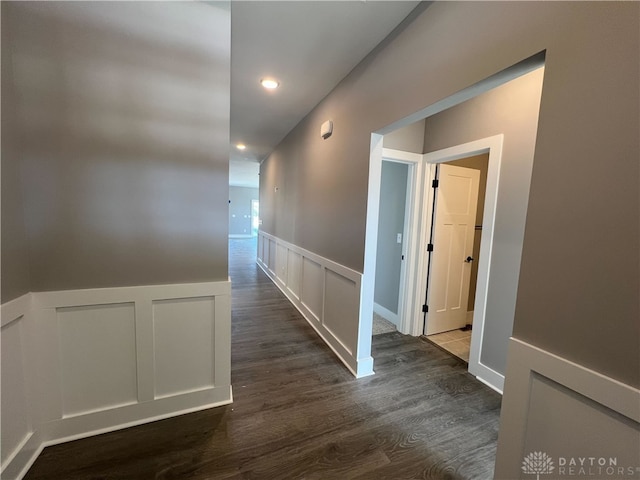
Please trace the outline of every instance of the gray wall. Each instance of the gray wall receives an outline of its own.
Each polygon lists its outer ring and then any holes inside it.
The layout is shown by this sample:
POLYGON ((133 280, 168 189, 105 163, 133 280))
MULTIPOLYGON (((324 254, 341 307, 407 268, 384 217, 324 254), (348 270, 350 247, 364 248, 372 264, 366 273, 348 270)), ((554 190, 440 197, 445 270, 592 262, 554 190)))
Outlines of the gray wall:
POLYGON ((524 229, 534 153, 540 97, 544 70, 539 69, 481 95, 426 119, 425 152, 430 152, 503 133, 504 139, 498 191, 490 273, 490 284, 487 296, 482 352, 482 363, 503 374, 506 370, 508 340, 512 332, 524 229))
POLYGON ((10 41, 9 28, 9 17, 6 13, 8 3, 4 2, 0 5, 2 9, 1 28, 2 41, 1 64, 1 140, 2 144, 1 183, 1 229, 2 235, 1 242, 1 299, 2 303, 25 294, 30 291, 29 268, 27 245, 27 239, 23 214, 24 206, 22 195, 22 181, 20 171, 20 158, 18 148, 16 117, 16 105, 17 99, 13 83, 6 80, 13 76, 11 57, 8 53, 8 46, 10 41))
POLYGON ((29 291, 227 280, 229 98, 230 78, 230 14, 227 6, 186 3, 12 3, 2 2, 2 28, 3 154, 6 141, 11 144, 11 155, 3 155, 2 224, 2 302, 29 291), (5 94, 8 90, 13 108, 5 111, 5 94), (6 124, 16 128, 5 132, 6 124))
POLYGON ((425 120, 423 119, 407 126, 396 130, 384 135, 383 140, 383 147, 397 150, 406 151, 419 154, 423 153, 423 149, 425 130, 425 120))
MULTIPOLYGON (((631 385, 640 386, 637 352, 640 348, 638 292, 639 288, 638 173, 639 90, 640 4, 620 2, 434 2, 401 32, 359 64, 285 139, 261 167, 263 230, 356 270, 363 270, 368 167, 371 134, 415 113, 546 49, 546 66, 526 227, 513 335, 631 385), (330 117, 334 122, 334 134, 325 141, 316 133, 320 124, 330 117), (285 186, 284 195, 272 192, 275 181, 285 186)), ((510 238, 502 238, 507 249, 512 246, 510 238)))
POLYGON ((404 227, 408 170, 408 165, 400 163, 383 161, 380 194, 379 224, 378 228, 376 262, 374 302, 392 312, 397 314, 399 297, 400 277, 402 262, 402 243, 397 243, 397 233, 403 234, 404 227))
POLYGON ((259 196, 259 192, 257 188, 229 186, 229 235, 251 235, 251 204, 252 200, 258 200, 259 196))

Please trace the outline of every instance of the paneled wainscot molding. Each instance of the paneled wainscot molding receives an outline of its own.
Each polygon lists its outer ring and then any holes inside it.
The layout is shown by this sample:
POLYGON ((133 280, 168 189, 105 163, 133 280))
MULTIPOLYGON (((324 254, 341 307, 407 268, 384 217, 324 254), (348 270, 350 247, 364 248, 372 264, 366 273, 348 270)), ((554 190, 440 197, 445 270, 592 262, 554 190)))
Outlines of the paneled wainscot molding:
POLYGON ((359 337, 368 336, 370 342, 370 333, 360 332, 358 319, 360 314, 361 282, 362 274, 262 231, 258 235, 257 263, 302 315, 351 372, 358 378, 373 374, 373 360, 370 355, 370 349, 363 348, 359 337))
POLYGON ((552 477, 562 479, 576 477, 605 478, 636 478, 640 462, 640 390, 516 338, 511 338, 504 396, 502 405, 495 474, 495 480, 529 479, 533 477, 523 468, 523 460, 534 452, 544 455, 555 464, 552 477))
POLYGON ((8 480, 21 479, 45 446, 81 438, 233 402, 230 378, 230 281, 201 283, 30 293, 1 306, 1 343, 2 367, 1 414, 2 430, 1 477, 8 480))

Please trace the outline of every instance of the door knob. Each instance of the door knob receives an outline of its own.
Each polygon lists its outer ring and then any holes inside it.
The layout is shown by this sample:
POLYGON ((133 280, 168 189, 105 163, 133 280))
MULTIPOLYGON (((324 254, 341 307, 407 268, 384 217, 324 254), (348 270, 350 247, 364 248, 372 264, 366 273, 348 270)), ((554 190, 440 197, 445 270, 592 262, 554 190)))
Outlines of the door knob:
POLYGON ((473 261, 474 260, 473 257, 469 256, 468 256, 465 261, 467 263, 469 263, 473 261))

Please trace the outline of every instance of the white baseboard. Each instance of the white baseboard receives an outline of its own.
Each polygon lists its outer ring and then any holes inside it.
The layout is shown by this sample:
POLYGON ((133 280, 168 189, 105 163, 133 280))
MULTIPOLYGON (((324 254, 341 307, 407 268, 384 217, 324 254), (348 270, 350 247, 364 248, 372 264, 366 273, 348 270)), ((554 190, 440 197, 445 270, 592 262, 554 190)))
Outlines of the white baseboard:
MULTIPOLYGON (((469 366, 468 371, 478 379, 496 391, 502 394, 504 388, 505 376, 501 373, 495 370, 484 363, 482 357, 482 348, 484 331, 481 325, 476 324, 473 328, 473 333, 471 338, 469 362, 468 363, 469 366)), ((467 312, 472 314, 474 312, 467 312)))
MULTIPOLYGON (((487 385, 499 393, 503 394, 505 377, 503 375, 480 362, 475 363, 469 362, 469 372, 479 380, 487 385)), ((473 343, 471 347, 470 358, 474 355, 473 343)))
POLYGON ((351 372, 358 378, 373 374, 373 360, 368 352, 358 352, 359 342, 361 335, 359 317, 362 274, 264 232, 259 232, 257 262, 260 267, 298 310, 312 327, 351 372))
POLYGON ((42 427, 41 437, 44 441, 45 446, 67 442, 152 422, 229 404, 232 400, 232 389, 230 385, 226 387, 221 387, 169 397, 147 403, 139 403, 85 415, 81 417, 66 418, 46 423, 42 427))
POLYGON ((232 402, 230 378, 230 281, 204 283, 126 287, 31 293, 2 306, 2 355, 3 371, 2 408, 3 444, 1 478, 19 479, 24 475, 44 446, 60 443, 232 402), (98 385, 94 378, 104 379, 98 385))
POLYGON ((398 314, 391 311, 375 302, 374 301, 373 307, 373 311, 398 327, 399 321, 398 314))
POLYGON ((533 452, 541 452, 549 457, 555 466, 553 472, 553 479, 575 478, 580 475, 594 478, 623 478, 617 473, 620 466, 627 472, 630 467, 637 474, 640 463, 640 390, 520 340, 511 338, 509 348, 506 381, 502 405, 495 474, 496 479, 532 478, 522 470, 524 458, 533 452), (578 460, 591 457, 605 460, 608 467, 612 458, 617 463, 614 476, 607 471, 586 470, 581 475, 577 469, 569 470, 571 459, 578 460))

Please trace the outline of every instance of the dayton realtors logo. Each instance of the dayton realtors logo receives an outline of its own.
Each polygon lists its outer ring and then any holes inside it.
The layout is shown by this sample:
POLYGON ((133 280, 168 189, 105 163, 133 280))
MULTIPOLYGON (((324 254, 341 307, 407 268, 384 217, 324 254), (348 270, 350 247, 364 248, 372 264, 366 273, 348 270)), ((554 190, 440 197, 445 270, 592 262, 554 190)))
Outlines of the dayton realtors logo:
POLYGON ((555 468, 552 459, 545 452, 532 452, 524 458, 522 468, 523 473, 528 474, 536 474, 536 480, 540 480, 540 475, 551 474, 555 468))
POLYGON ((589 477, 601 479, 610 477, 623 478, 638 478, 640 475, 640 466, 624 466, 618 465, 618 458, 614 457, 558 457, 557 460, 558 465, 557 470, 552 458, 547 453, 539 451, 535 451, 528 454, 523 460, 521 468, 524 474, 531 475, 536 475, 536 480, 540 480, 540 475, 548 475, 555 474, 553 478, 582 477, 589 477))

